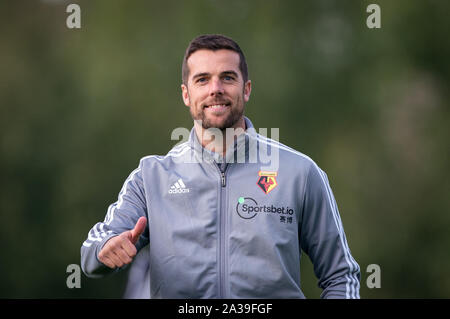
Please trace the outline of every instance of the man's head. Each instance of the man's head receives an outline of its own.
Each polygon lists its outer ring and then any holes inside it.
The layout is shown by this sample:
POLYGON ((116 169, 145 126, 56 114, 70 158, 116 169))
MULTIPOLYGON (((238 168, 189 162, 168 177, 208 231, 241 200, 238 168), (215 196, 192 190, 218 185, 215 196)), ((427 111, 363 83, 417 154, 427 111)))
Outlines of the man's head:
POLYGON ((251 89, 251 83, 248 79, 247 67, 244 55, 237 43, 231 39, 222 35, 203 35, 192 40, 187 49, 184 57, 182 69, 183 82, 181 86, 183 100, 186 106, 190 107, 190 112, 193 119, 202 121, 202 127, 206 129, 211 128, 217 128, 223 130, 229 127, 245 127, 243 115, 244 111, 244 104, 249 100, 251 89))

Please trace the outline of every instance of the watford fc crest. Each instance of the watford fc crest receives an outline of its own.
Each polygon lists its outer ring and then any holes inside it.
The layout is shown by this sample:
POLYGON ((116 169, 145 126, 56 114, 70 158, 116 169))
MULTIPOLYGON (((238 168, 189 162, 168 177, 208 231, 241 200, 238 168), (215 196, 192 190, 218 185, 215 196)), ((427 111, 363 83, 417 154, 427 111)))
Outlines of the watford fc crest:
POLYGON ((264 192, 266 194, 267 194, 274 189, 277 185, 276 176, 277 176, 277 172, 264 171, 260 171, 258 172, 259 178, 257 184, 264 192))

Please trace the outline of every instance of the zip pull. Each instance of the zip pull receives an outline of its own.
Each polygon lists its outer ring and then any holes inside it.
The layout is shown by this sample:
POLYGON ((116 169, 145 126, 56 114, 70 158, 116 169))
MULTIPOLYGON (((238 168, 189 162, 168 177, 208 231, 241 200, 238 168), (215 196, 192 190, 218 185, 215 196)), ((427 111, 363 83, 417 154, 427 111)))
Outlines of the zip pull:
POLYGON ((225 187, 226 185, 226 180, 225 173, 223 172, 221 172, 221 175, 222 187, 225 187))

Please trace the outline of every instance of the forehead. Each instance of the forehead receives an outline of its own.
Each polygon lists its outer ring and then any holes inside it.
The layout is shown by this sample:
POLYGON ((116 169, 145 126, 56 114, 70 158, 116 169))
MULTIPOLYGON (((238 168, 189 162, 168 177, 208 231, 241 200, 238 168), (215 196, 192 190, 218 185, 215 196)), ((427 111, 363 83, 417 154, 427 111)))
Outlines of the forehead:
POLYGON ((222 49, 214 51, 210 50, 202 49, 197 51, 196 51, 188 57, 187 63, 191 76, 197 73, 220 73, 220 72, 232 70, 240 74, 239 69, 240 58, 238 53, 230 50, 222 49))

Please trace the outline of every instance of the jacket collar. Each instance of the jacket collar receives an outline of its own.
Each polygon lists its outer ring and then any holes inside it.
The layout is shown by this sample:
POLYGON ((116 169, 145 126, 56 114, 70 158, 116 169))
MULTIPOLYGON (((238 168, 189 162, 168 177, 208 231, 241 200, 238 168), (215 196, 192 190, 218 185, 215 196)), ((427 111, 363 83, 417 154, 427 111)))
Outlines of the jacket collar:
POLYGON ((234 147, 228 148, 226 153, 225 158, 220 154, 211 151, 204 148, 201 144, 196 133, 194 128, 192 128, 190 133, 189 140, 189 145, 194 149, 195 157, 199 160, 214 161, 218 163, 227 162, 227 163, 244 162, 248 160, 249 152, 249 141, 251 137, 256 135, 256 131, 252 123, 248 118, 244 116, 246 127, 245 133, 240 135, 236 138, 234 143, 234 147))

